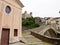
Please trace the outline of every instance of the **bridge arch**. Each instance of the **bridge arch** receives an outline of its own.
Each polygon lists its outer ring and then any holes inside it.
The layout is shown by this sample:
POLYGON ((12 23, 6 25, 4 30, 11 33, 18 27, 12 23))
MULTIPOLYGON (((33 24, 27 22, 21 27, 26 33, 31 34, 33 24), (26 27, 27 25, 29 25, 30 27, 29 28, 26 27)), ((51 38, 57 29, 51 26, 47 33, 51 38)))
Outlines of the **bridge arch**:
POLYGON ((44 35, 51 37, 57 37, 57 35, 55 31, 53 30, 55 29, 51 29, 51 28, 47 30, 44 32, 44 35))

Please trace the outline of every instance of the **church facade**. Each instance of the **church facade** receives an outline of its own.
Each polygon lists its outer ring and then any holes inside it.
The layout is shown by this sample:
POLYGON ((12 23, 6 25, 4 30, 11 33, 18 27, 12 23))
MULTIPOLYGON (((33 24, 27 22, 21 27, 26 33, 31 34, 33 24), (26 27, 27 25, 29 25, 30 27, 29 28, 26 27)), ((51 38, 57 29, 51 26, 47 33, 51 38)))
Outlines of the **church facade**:
POLYGON ((25 6, 18 0, 0 0, 0 41, 1 45, 8 45, 7 42, 10 43, 8 42, 12 42, 20 40, 20 37, 22 37, 22 8, 25 6))

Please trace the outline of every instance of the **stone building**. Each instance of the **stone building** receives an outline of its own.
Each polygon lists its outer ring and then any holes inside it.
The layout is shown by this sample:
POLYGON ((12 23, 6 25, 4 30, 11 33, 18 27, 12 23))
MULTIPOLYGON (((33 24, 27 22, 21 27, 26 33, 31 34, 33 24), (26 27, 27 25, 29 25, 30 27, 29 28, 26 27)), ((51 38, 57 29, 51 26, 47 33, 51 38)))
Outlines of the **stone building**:
POLYGON ((35 17, 35 23, 39 25, 41 25, 41 18, 39 17, 35 17))
POLYGON ((59 26, 60 28, 60 17, 56 17, 54 18, 50 17, 50 19, 45 19, 45 24, 56 24, 58 28, 59 26))
POLYGON ((20 40, 20 37, 22 37, 22 28, 21 30, 22 26, 22 23, 21 25, 22 19, 22 8, 24 7, 22 3, 18 0, 0 0, 0 42, 1 44, 0 45, 9 45, 9 43, 11 43, 15 41, 15 42, 20 40))
POLYGON ((22 19, 23 17, 24 19, 32 17, 32 12, 31 12, 28 14, 26 10, 22 15, 22 19))
POLYGON ((45 20, 45 24, 56 24, 56 19, 55 19, 51 17, 46 17, 44 18, 45 20))

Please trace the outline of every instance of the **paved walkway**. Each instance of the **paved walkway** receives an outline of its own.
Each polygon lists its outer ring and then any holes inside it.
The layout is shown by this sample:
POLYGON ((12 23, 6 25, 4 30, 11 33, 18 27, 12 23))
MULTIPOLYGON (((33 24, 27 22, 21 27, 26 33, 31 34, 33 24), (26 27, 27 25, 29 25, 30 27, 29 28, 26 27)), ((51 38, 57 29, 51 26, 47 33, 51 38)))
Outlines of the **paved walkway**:
POLYGON ((30 36, 30 31, 28 30, 26 31, 25 32, 24 30, 23 35, 27 42, 27 45, 53 45, 45 42, 43 42, 40 40, 31 35, 30 36))

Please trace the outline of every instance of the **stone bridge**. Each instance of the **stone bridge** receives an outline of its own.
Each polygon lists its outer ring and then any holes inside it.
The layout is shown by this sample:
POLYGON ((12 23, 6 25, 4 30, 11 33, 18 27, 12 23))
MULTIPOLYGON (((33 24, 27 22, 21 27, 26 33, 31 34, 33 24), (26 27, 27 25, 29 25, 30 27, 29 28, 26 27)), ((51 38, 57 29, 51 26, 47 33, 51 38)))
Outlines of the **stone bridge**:
POLYGON ((31 35, 32 35, 41 40, 47 42, 51 43, 56 44, 60 43, 60 38, 57 37, 57 33, 59 33, 60 35, 60 32, 58 32, 57 27, 56 25, 43 25, 39 27, 31 30, 31 35))

